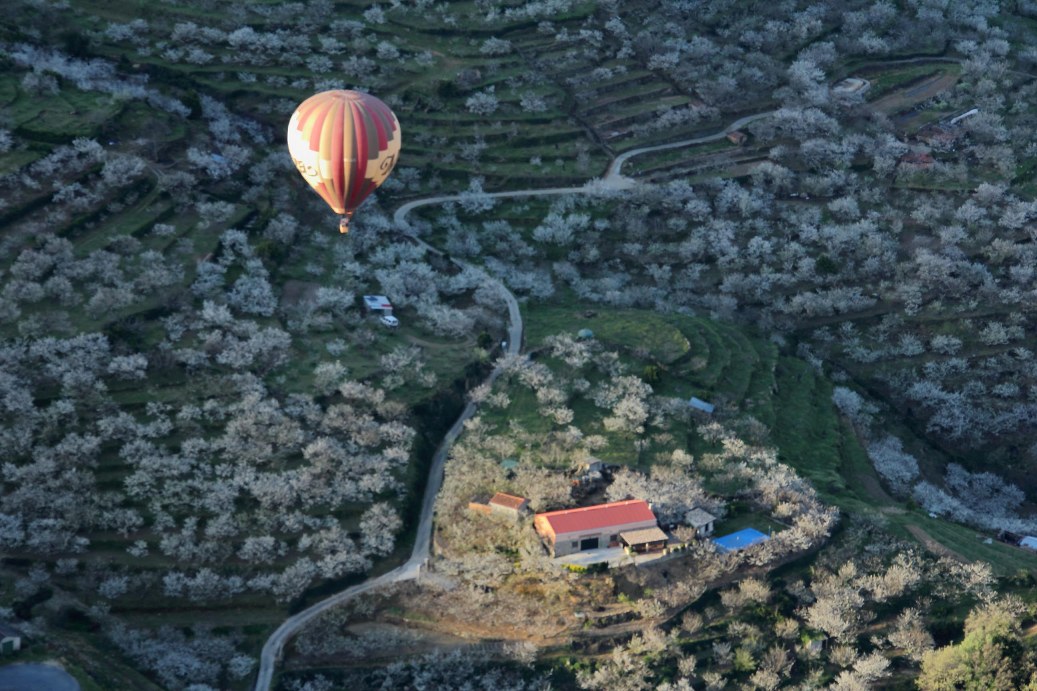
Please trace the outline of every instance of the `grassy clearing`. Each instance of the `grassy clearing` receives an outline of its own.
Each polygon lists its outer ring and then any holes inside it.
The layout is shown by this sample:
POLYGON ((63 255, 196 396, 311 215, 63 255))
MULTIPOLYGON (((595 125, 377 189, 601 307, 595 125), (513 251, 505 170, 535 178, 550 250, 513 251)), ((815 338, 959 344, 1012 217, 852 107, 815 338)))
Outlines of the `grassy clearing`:
POLYGON ((980 561, 990 564, 996 575, 1003 577, 1015 576, 1020 572, 1032 573, 1037 567, 1037 554, 993 540, 989 545, 984 542, 991 537, 971 528, 937 518, 933 519, 920 510, 914 510, 899 514, 887 514, 888 524, 892 531, 906 539, 915 539, 905 528, 909 525, 915 525, 920 527, 932 538, 947 548, 969 560, 980 561))
POLYGON ((5 175, 16 171, 30 164, 46 155, 47 151, 36 148, 28 148, 24 149, 10 151, 0 156, 0 175, 5 175))
POLYGON ((822 496, 841 504, 850 498, 858 500, 864 495, 856 476, 870 471, 870 465, 866 466, 858 461, 868 462, 865 457, 850 453, 845 458, 841 452, 844 446, 852 446, 846 438, 848 432, 841 423, 831 402, 831 385, 816 375, 805 362, 791 358, 780 358, 776 371, 777 398, 774 409, 775 423, 772 431, 780 449, 780 459, 794 467, 809 479, 822 496))
POLYGON ((689 352, 690 342, 678 328, 668 322, 666 318, 658 314, 641 310, 607 310, 587 309, 538 305, 530 305, 527 309, 526 345, 529 350, 540 348, 547 336, 562 333, 576 334, 581 330, 590 328, 595 339, 610 347, 642 352, 647 359, 666 364, 674 362, 689 352))
POLYGON ((872 101, 894 90, 916 82, 920 83, 938 74, 960 74, 961 69, 958 63, 932 63, 930 64, 906 65, 900 68, 878 72, 863 74, 872 83, 866 94, 866 100, 872 101))
POLYGON ((720 537, 748 528, 753 528, 767 534, 777 533, 785 529, 783 525, 773 520, 766 514, 748 511, 735 514, 715 522, 714 536, 720 537))
POLYGON ((632 101, 642 101, 654 103, 657 98, 669 95, 673 88, 661 83, 650 82, 643 84, 629 80, 622 83, 623 88, 610 89, 591 103, 586 110, 587 113, 595 113, 601 109, 609 110, 611 114, 615 114, 617 108, 622 104, 626 104, 632 101))
POLYGON ((889 114, 903 112, 927 101, 952 88, 956 84, 960 74, 952 70, 935 70, 931 75, 924 74, 908 81, 898 88, 891 88, 883 95, 870 102, 875 110, 889 114))
POLYGON ((893 186, 897 189, 923 191, 964 192, 972 192, 980 183, 969 180, 962 181, 934 179, 924 173, 897 176, 893 186))
POLYGON ((38 139, 48 142, 93 136, 97 130, 118 116, 125 104, 108 95, 81 91, 67 83, 62 83, 60 92, 56 94, 28 93, 17 84, 15 75, 11 75, 4 79, 0 91, 0 100, 5 100, 4 111, 18 135, 30 139, 38 139))

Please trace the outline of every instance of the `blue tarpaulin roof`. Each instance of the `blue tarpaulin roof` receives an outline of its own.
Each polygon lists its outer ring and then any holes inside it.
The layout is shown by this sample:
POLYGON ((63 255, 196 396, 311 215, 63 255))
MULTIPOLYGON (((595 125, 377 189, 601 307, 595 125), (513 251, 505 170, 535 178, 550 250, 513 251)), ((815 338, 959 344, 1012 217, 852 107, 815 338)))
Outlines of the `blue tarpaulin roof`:
POLYGON ((716 538, 713 541, 717 546, 721 552, 727 552, 736 551, 767 540, 769 536, 753 528, 747 528, 728 535, 716 538))
POLYGON ((715 408, 713 405, 696 397, 692 397, 689 401, 689 405, 692 407, 707 413, 713 413, 715 408))

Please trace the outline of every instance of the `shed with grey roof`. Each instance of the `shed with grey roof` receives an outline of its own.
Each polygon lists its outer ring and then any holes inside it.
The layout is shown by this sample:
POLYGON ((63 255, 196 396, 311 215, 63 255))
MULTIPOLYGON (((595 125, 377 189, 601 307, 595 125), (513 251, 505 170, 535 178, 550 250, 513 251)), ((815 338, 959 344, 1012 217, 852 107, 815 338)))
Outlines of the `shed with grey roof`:
POLYGON ((690 527, 694 528, 698 537, 705 537, 713 533, 716 518, 708 512, 700 508, 694 508, 685 514, 685 523, 690 527))

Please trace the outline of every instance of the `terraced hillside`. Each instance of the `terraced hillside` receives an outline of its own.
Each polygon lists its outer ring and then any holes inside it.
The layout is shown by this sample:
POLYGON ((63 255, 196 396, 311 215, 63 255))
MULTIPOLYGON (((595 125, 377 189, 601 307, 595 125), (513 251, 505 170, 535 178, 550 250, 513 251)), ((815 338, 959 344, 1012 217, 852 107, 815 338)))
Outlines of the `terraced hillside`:
MULTIPOLYGON (((994 465, 1028 488, 1034 407, 1031 320, 1034 129, 1029 20, 1010 16, 973 21, 959 12, 919 39, 917 16, 878 2, 848 10, 822 3, 616 3, 564 0, 448 3, 108 1, 12 1, 0 26, 0 440, 1 591, 18 617, 51 627, 30 655, 61 651, 97 687, 246 687, 260 641, 288 610, 392 564, 404 551, 429 453, 472 382, 480 379, 505 333, 497 276, 525 300, 534 350, 551 334, 587 327, 656 395, 706 398, 746 434, 765 436, 828 500, 893 532, 956 555, 987 559, 1003 574, 1032 566, 1031 557, 891 498, 870 469, 848 424, 835 414, 822 368, 907 421, 891 427, 921 462, 916 487, 938 496, 948 458, 977 471, 994 465), (362 211, 349 238, 335 236, 332 216, 295 176, 281 141, 289 112, 315 90, 358 87, 383 96, 403 122, 404 156, 392 179, 362 211), (626 150, 714 133, 741 115, 775 111, 754 123, 745 142, 712 141, 633 160, 625 170, 649 183, 620 196, 495 204, 479 192, 580 186, 626 150), (427 208, 414 228, 449 254, 432 254, 394 228, 387 210, 409 199, 467 191, 458 205, 427 208), (830 99, 830 80, 856 70, 874 81, 874 91, 860 104, 830 99), (361 309, 359 295, 389 293, 403 326, 391 331, 361 309), (971 118, 930 145, 917 126, 949 123, 954 112, 971 118), (95 651, 114 645, 115 672, 98 669, 95 651), (718 319, 755 324, 778 335, 772 342, 718 319)), ((716 451, 705 420, 646 438, 603 421, 597 405, 580 399, 551 419, 534 415, 535 395, 517 390, 498 416, 543 432, 571 420, 607 441, 602 456, 646 469, 663 453, 716 451)))
MULTIPOLYGON (((113 620, 102 623, 110 636, 116 619, 143 637, 188 656, 186 641, 156 627, 218 620, 235 632, 233 645, 247 656, 282 612, 262 590, 277 587, 282 600, 311 596, 345 578, 343 563, 316 568, 299 554, 317 543, 296 540, 291 526, 264 537, 239 527, 217 528, 224 509, 265 511, 273 495, 216 502, 217 460, 183 456, 225 442, 227 426, 261 435, 263 427, 244 422, 243 385, 265 401, 266 424, 301 425, 307 438, 319 435, 314 410, 331 411, 344 402, 336 387, 346 378, 390 393, 377 416, 382 425, 404 411, 421 436, 410 454, 392 448, 392 481, 359 500, 309 506, 346 552, 358 538, 372 498, 409 521, 408 497, 419 488, 423 455, 451 405, 451 385, 477 373, 482 343, 496 341, 500 306, 478 291, 479 279, 445 262, 418 269, 421 256, 389 229, 378 206, 436 190, 454 191, 579 184, 604 170, 610 155, 605 135, 620 128, 631 142, 668 137, 657 118, 692 102, 637 53, 586 52, 586 40, 611 20, 592 3, 575 3, 546 19, 520 3, 476 28, 457 26, 457 8, 381 10, 359 2, 309 16, 279 2, 252 3, 229 13, 211 5, 179 3, 156 12, 150 3, 81 1, 64 8, 16 2, 0 30, 5 69, 0 77, 0 102, 10 136, 0 163, 3 297, 0 334, 48 345, 17 355, 28 395, 55 415, 73 400, 76 435, 104 440, 91 457, 87 486, 105 499, 95 513, 85 502, 73 522, 61 523, 86 549, 74 558, 60 550, 41 559, 56 586, 74 593, 100 588, 113 620), (391 182, 367 208, 347 244, 332 236, 327 212, 295 178, 282 149, 281 131, 292 108, 316 89, 354 86, 370 89, 391 104, 404 124, 405 156, 391 182), (404 326, 386 334, 356 306, 357 294, 390 291, 404 326), (156 484, 149 455, 129 452, 128 443, 193 465, 193 481, 168 468, 156 484), (90 382, 63 381, 62 367, 73 360, 91 368, 90 382), (268 537, 276 541, 270 555, 244 548, 268 537), (593 81, 573 79, 592 63, 593 81), (159 499, 175 483, 177 500, 159 499)), ((305 472, 301 454, 266 438, 254 458, 272 450, 276 461, 253 482, 305 472)), ((40 550, 12 546, 8 586, 23 575, 40 550)), ((246 662, 231 671, 224 656, 210 678, 215 684, 240 685, 246 662)), ((74 514, 50 515, 62 502, 35 502, 31 520, 67 520, 74 514)), ((73 497, 69 474, 52 489, 73 497)), ((367 556, 349 562, 350 573, 368 568, 367 556)), ((140 658, 133 663, 156 670, 158 661, 140 658)), ((161 683, 176 684, 176 672, 165 671, 161 683)))
MULTIPOLYGON (((972 530, 950 522, 934 519, 918 508, 906 508, 879 488, 879 480, 852 427, 841 417, 832 402, 833 385, 802 360, 785 354, 774 344, 743 328, 710 319, 637 310, 604 310, 590 303, 531 303, 526 310, 528 347, 535 352, 550 334, 574 335, 587 328, 604 347, 620 351, 629 370, 650 378, 655 395, 680 398, 683 402, 694 396, 716 404, 716 419, 777 446, 779 459, 803 474, 827 501, 860 518, 877 519, 891 533, 909 542, 916 541, 918 528, 961 557, 991 564, 997 573, 1006 577, 1037 566, 1037 557, 1022 549, 986 542, 972 530)), ((671 450, 653 443, 639 456, 618 439, 607 447, 600 457, 622 465, 641 464, 635 458, 661 457, 671 450)), ((692 423, 676 444, 698 456, 716 451, 715 445, 695 431, 695 425, 707 423, 710 417, 696 412, 692 423)), ((547 421, 534 422, 535 400, 516 394, 505 418, 519 420, 530 429, 550 429, 547 421)), ((611 437, 601 427, 592 427, 593 431, 611 437)))
MULTIPOLYGON (((382 197, 409 196, 417 192, 466 189, 474 176, 485 189, 573 185, 603 171, 611 155, 634 147, 685 138, 718 122, 722 110, 749 105, 732 96, 704 98, 697 91, 716 92, 708 66, 719 57, 704 50, 676 67, 669 53, 664 60, 641 47, 663 29, 654 24, 645 25, 633 6, 610 14, 587 2, 570 2, 562 12, 519 4, 461 27, 453 10, 371 9, 366 3, 340 3, 335 14, 303 16, 275 3, 251 3, 245 28, 234 18, 187 3, 166 7, 161 17, 149 15, 147 3, 131 0, 109 3, 83 0, 52 20, 47 28, 75 59, 106 59, 108 64, 93 63, 93 90, 62 89, 61 94, 28 93, 52 88, 19 83, 13 72, 0 82, 0 99, 8 101, 18 133, 42 153, 48 144, 94 133, 103 125, 105 140, 117 140, 125 150, 143 114, 137 104, 96 94, 98 78, 105 77, 131 84, 163 109, 189 108, 192 119, 216 117, 204 98, 215 99, 230 112, 271 129, 275 139, 294 106, 317 89, 354 85, 377 93, 394 108, 404 124, 405 152, 395 179, 382 197)), ((181 113, 159 114, 157 121, 147 115, 150 152, 159 161, 183 160, 184 152, 168 144, 184 136, 181 113)), ((240 143, 234 137, 202 149, 204 157, 214 153, 240 143)), ((15 44, 26 39, 9 26, 5 39, 15 44)), ((778 63, 769 62, 763 72, 778 73, 778 63)))
MULTIPOLYGON (((912 541, 907 525, 928 526, 941 535, 953 534, 958 553, 990 561, 1000 573, 1010 574, 1031 556, 1001 545, 987 545, 968 529, 928 518, 925 512, 904 512, 881 488, 868 459, 854 443, 847 447, 850 431, 831 411, 831 387, 801 361, 779 354, 773 343, 746 345, 743 333, 709 320, 667 313, 685 311, 688 302, 699 306, 693 280, 721 280, 727 272, 715 263, 698 264, 696 279, 685 264, 674 263, 669 272, 661 265, 667 252, 681 252, 680 246, 662 243, 672 229, 645 207, 622 200, 573 199, 550 202, 536 199, 498 202, 490 212, 456 211, 457 220, 438 226, 451 229, 432 236, 461 256, 473 252, 520 293, 528 296, 527 345, 534 349, 552 332, 574 333, 585 327, 607 343, 629 352, 636 372, 651 364, 662 374, 655 391, 684 398, 695 396, 751 414, 781 438, 781 457, 809 477, 826 497, 853 512, 872 516, 877 506, 895 534, 912 541), (655 303, 658 312, 629 312, 617 306, 655 303), (585 263, 589 270, 578 277, 571 267, 585 263), (478 246, 465 240, 478 227, 478 246), (661 286, 687 286, 669 292, 661 286), (818 425, 806 430, 804 420, 818 425)), ((901 366, 897 360, 871 361, 859 353, 883 347, 881 340, 863 336, 880 325, 887 304, 859 313, 814 318, 809 329, 854 322, 861 330, 854 350, 842 350, 840 363, 857 382, 892 377, 890 371, 901 366)), ((904 319, 931 334, 952 333, 958 314, 945 314, 942 319, 921 315, 904 319)), ((1010 343, 984 349, 991 367, 1013 349, 1010 343)), ((941 462, 919 441, 911 447, 922 463, 936 465, 941 462)), ((918 366, 937 367, 954 359, 954 353, 938 357, 916 358, 918 366)), ((921 439, 924 429, 896 427, 902 438, 921 439)), ((663 208, 669 203, 667 188, 660 188, 657 196, 645 195, 663 208)), ((816 202, 792 200, 788 205, 806 209, 817 206, 816 202)), ((517 394, 525 404, 516 408, 530 409, 534 402, 528 393, 517 394)), ((611 458, 620 463, 632 462, 629 449, 611 458)), ((782 289, 773 284, 768 295, 771 304, 782 289)), ((540 430, 550 423, 530 419, 529 424, 540 430)), ((890 396, 890 390, 874 389, 876 398, 890 396)), ((981 347, 979 341, 966 341, 966 347, 981 347)), ((717 310, 722 302, 705 303, 717 310)), ((691 434, 691 447, 700 450, 691 434)))
MULTIPOLYGON (((301 28, 280 3, 251 3, 246 18, 199 5, 179 4, 157 14, 146 2, 77 2, 66 8, 16 2, 0 27, 2 131, 0 135, 0 272, 3 300, 0 315, 5 389, 3 515, 10 518, 0 588, 21 618, 45 617, 51 632, 31 654, 60 654, 88 688, 146 688, 133 666, 167 688, 202 681, 221 688, 243 688, 268 629, 280 622, 288 608, 372 570, 383 570, 405 552, 428 459, 457 408, 466 380, 477 378, 505 320, 494 291, 475 297, 482 278, 433 258, 395 234, 374 202, 353 237, 340 238, 326 210, 295 176, 280 137, 288 111, 326 80, 319 64, 303 64, 318 41, 300 51, 285 48, 301 28), (391 293, 402 326, 391 332, 361 310, 359 295, 391 293), (371 519, 388 542, 360 546, 371 519), (117 650, 106 670, 91 661, 115 641, 117 650), (319 476, 347 472, 349 481, 319 476)), ((388 93, 433 72, 415 62, 384 83, 388 93)), ((359 6, 337 35, 348 41, 367 6, 359 6)), ((326 46, 343 61, 362 53, 326 46)), ((400 169, 398 193, 415 180, 400 169)))

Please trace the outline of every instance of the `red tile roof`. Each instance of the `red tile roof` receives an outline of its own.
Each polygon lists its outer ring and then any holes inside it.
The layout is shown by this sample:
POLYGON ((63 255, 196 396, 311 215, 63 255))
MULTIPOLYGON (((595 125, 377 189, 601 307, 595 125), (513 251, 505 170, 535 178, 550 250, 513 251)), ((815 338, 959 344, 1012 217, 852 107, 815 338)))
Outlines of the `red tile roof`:
POLYGON ((577 532, 588 532, 612 526, 617 526, 648 521, 657 521, 655 516, 645 500, 632 499, 623 501, 574 509, 555 511, 536 515, 537 521, 546 521, 556 535, 577 532))
POLYGON ((508 508, 517 511, 521 509, 523 505, 527 500, 525 498, 507 494, 502 492, 498 492, 487 502, 491 505, 496 505, 508 508))
POLYGON ((904 163, 924 166, 931 165, 935 162, 933 157, 930 154, 922 152, 912 152, 901 157, 900 161, 904 163))

